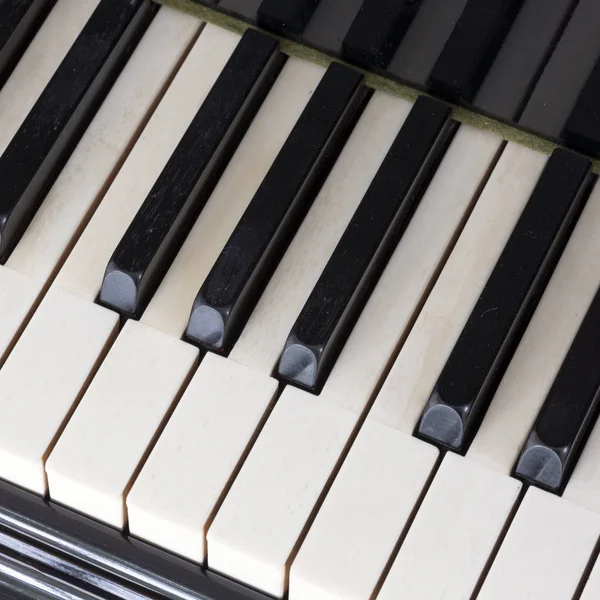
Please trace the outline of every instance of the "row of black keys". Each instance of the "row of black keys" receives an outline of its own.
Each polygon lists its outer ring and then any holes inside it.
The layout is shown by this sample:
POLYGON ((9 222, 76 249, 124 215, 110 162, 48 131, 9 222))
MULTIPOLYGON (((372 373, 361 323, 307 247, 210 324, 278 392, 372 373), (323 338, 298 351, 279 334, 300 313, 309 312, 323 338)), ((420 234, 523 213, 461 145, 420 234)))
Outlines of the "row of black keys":
MULTIPOLYGON (((458 451, 465 451, 513 351, 544 289, 590 188, 590 161, 565 151, 555 150, 433 390, 418 429, 420 435, 458 451), (482 327, 479 316, 493 306, 495 316, 482 327)), ((186 337, 206 349, 227 354, 235 341, 370 96, 358 73, 336 64, 330 66, 199 292, 191 312, 186 337)), ((415 104, 290 332, 277 370, 280 378, 318 393, 354 323, 419 202, 456 129, 448 106, 423 96, 415 104)), ((156 289, 284 62, 275 40, 259 32, 247 31, 123 237, 107 267, 98 301, 129 317, 139 315, 156 289)), ((145 1, 103 0, 0 160, 1 211, 0 250, 5 258, 43 198, 43 194, 111 80, 156 8, 145 1)), ((593 415, 600 384, 594 343, 600 327, 600 299, 595 300, 543 407, 517 469, 520 474, 553 489, 560 489, 593 415), (544 469, 546 464, 559 464, 557 469, 544 469)))
MULTIPOLYGON (((593 5, 596 0, 467 0, 453 27, 439 26, 449 36, 436 60, 428 68, 409 58, 412 67, 397 65, 401 78, 410 84, 424 87, 430 93, 457 103, 473 106, 496 118, 514 122, 541 135, 560 139, 570 147, 595 156, 600 154, 600 121, 597 117, 597 106, 600 99, 600 59, 596 43, 574 42, 573 36, 585 40, 588 35, 586 21, 598 20, 600 13, 593 5), (554 59, 553 52, 563 41, 563 33, 568 39, 564 43, 584 45, 583 49, 569 51, 572 56, 570 62, 560 55, 547 74, 543 69, 554 59), (524 100, 545 76, 534 107, 526 112, 524 100), (493 66, 497 67, 494 81, 487 81, 493 66), (564 69, 568 69, 576 75, 565 77, 564 69), (501 52, 506 42, 508 47, 504 57, 501 52), (498 58, 501 64, 493 65, 498 58)), ((327 30, 327 22, 337 32, 329 35, 333 53, 352 63, 368 69, 387 69, 393 75, 397 51, 420 11, 428 11, 430 21, 444 18, 431 15, 432 8, 442 14, 441 3, 436 0, 364 0, 350 25, 337 25, 330 14, 335 14, 335 6, 314 16, 321 4, 333 3, 332 0, 263 0, 255 10, 256 0, 217 0, 219 7, 236 10, 247 16, 252 15, 260 25, 284 35, 301 34, 313 16, 324 21, 319 28, 327 30), (337 35, 344 36, 338 49, 333 42, 337 35)), ((439 46, 438 40, 426 40, 412 50, 417 51, 428 45, 439 46)), ((425 28, 425 35, 437 35, 433 24, 430 31, 425 28)))

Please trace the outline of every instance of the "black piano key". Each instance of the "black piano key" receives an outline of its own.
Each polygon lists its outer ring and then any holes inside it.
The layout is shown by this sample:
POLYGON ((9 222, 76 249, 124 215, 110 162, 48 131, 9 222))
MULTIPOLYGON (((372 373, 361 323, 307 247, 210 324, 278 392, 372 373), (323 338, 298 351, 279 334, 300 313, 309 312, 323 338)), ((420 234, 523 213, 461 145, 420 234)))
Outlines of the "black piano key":
POLYGON ((544 402, 517 462, 516 475, 532 483, 553 491, 559 491, 564 488, 582 443, 592 423, 600 396, 600 289, 589 308, 544 402))
POLYGON ((265 28, 272 30, 282 35, 291 33, 296 34, 301 34, 319 4, 320 0, 286 0, 282 2, 281 0, 263 0, 260 5, 257 12, 257 18, 258 24, 265 28))
POLYGON ((462 331, 438 379, 424 410, 418 429, 419 436, 459 451, 464 450, 491 398, 517 344, 543 292, 567 240, 575 220, 585 201, 591 180, 589 160, 564 150, 559 149, 554 151, 462 331))
POLYGON ((348 60, 366 68, 373 67, 385 68, 390 61, 419 8, 423 0, 365 0, 342 43, 342 55, 348 60))
POLYGON ((280 70, 284 60, 276 40, 258 31, 247 30, 229 60, 115 250, 106 268, 99 297, 101 303, 129 317, 138 316, 163 277, 165 272, 195 221, 280 70))
POLYGON ((598 33, 598 23, 600 23, 600 3, 596 0, 579 0, 577 5, 545 68, 536 85, 519 121, 519 125, 540 135, 558 140, 584 86, 600 53, 600 37, 598 33))
POLYGON ((1 86, 38 27, 40 23, 56 0, 2 0, 0 4, 0 86, 1 86))
POLYGON ((34 215, 46 192, 118 74, 121 68, 156 11, 154 4, 144 0, 102 0, 94 12, 21 126, 0 158, 0 261, 4 262, 34 215))
POLYGON ((234 231, 203 284, 195 300, 186 332, 187 337, 207 349, 220 352, 228 352, 315 197, 354 125, 369 94, 368 88, 362 85, 362 75, 342 65, 334 63, 329 67, 234 231))
POLYGON ((580 151, 596 157, 600 155, 600 57, 599 57, 565 125, 562 136, 566 144, 580 151))
POLYGON ((450 119, 450 107, 423 95, 416 102, 346 229, 294 325, 285 344, 278 366, 279 376, 284 380, 313 391, 320 387, 333 364, 351 328, 353 322, 360 312, 411 217, 450 140, 456 124, 450 119))
POLYGON ((485 78, 473 102, 474 106, 495 118, 509 121, 518 119, 541 74, 576 7, 578 0, 526 0, 485 78))
POLYGON ((522 5, 524 0, 470 0, 463 11, 442 52, 433 68, 429 78, 429 85, 432 92, 455 101, 469 102, 473 98, 492 63, 522 5))

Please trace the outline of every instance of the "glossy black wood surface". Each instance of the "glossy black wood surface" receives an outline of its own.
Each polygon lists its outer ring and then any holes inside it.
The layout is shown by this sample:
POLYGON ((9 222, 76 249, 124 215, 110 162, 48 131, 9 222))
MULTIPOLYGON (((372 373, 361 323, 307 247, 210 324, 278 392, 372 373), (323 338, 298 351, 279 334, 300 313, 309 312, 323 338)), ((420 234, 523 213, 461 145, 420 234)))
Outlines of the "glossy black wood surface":
POLYGON ((421 5, 423 0, 365 0, 342 43, 342 55, 349 61, 366 68, 375 67, 383 68, 388 65, 421 5))

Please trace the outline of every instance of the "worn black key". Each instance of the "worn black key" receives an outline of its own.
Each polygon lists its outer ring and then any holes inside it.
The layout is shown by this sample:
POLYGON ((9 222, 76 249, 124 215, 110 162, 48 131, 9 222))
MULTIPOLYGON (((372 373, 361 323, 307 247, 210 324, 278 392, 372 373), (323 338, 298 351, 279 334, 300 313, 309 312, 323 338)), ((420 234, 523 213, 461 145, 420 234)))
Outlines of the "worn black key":
POLYGON ((385 68, 390 61, 419 8, 423 0, 365 0, 342 43, 342 54, 348 60, 366 68, 373 67, 385 68))
POLYGON ((559 491, 564 488, 582 443, 593 421, 600 396, 600 289, 589 308, 544 402, 517 462, 516 475, 530 482, 553 491, 559 491))
POLYGON ((368 89, 362 85, 362 75, 342 65, 333 63, 326 72, 201 288, 194 303, 186 333, 187 337, 205 348, 215 351, 228 352, 313 201, 353 127, 369 94, 368 89))
POLYGON ((0 0, 0 87, 4 82, 10 70, 11 70, 41 22, 56 0, 0 0))
POLYGON ((464 450, 472 437, 482 414, 490 401, 514 350, 544 290, 567 240, 573 225, 585 201, 591 180, 589 160, 559 148, 552 154, 534 190, 463 329, 438 379, 424 410, 418 429, 420 436, 458 451, 464 450))
POLYGON ((450 119, 450 108, 428 97, 420 97, 415 104, 351 220, 288 336, 278 367, 279 376, 285 380, 313 391, 318 389, 332 366, 352 326, 407 225, 450 140, 456 124, 450 119))
POLYGON ((263 0, 260 5, 257 12, 257 21, 261 26, 274 31, 282 35, 290 33, 301 34, 319 4, 320 0, 263 0))
POLYGON ((565 125, 562 137, 567 144, 575 149, 596 157, 600 155, 600 57, 599 57, 565 125))
POLYGON ((102 0, 94 12, 3 154, 0 158, 0 260, 4 262, 38 208, 46 191, 58 174, 64 162, 84 131, 86 126, 116 78, 121 68, 156 11, 156 6, 146 0, 102 0))
POLYGON ((275 79, 284 61, 276 40, 258 31, 247 30, 154 185, 111 257, 105 272, 99 298, 100 302, 128 316, 138 316, 152 294, 190 230, 275 79))
POLYGON ((524 0, 469 0, 447 42, 430 75, 429 85, 432 92, 455 101, 471 101, 492 63, 524 0))

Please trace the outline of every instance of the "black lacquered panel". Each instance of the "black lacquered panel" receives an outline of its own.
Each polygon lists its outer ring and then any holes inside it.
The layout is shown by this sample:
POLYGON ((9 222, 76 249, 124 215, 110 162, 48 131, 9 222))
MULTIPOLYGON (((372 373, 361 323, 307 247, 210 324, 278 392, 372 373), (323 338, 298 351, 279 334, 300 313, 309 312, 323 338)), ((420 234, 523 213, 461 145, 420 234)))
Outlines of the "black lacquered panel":
POLYGON ((156 5, 144 0, 125 2, 121 0, 102 0, 94 12, 3 154, 0 158, 0 260, 5 260, 34 215, 45 194, 96 110, 157 9, 156 5))
POLYGON ((41 22, 56 0, 5 0, 0 3, 0 88, 7 76, 41 22))
POLYGON ((297 34, 301 33, 310 19, 313 13, 319 4, 320 0, 286 0, 284 3, 279 0, 263 0, 257 11, 257 18, 259 25, 280 34, 284 34, 288 33, 297 34))
POLYGON ((568 145, 593 156, 600 156, 600 57, 599 57, 563 130, 563 138, 568 145))
POLYGON ((281 68, 284 59, 274 38, 253 30, 248 30, 243 36, 219 77, 112 255, 106 270, 99 298, 102 303, 128 316, 138 316, 148 301, 209 197, 220 176, 281 68))
POLYGON ((412 22, 423 0, 365 0, 342 43, 342 53, 345 59, 366 68, 375 67, 385 68, 393 56, 399 44, 412 22))
POLYGON ((407 226, 414 211, 447 146, 454 128, 449 107, 435 100, 423 96, 418 99, 411 111, 304 306, 289 335, 278 366, 278 375, 285 380, 313 391, 320 387, 332 365, 394 248, 407 226))
POLYGON ((426 406, 418 428, 420 436, 459 451, 464 450, 473 436, 481 414, 487 407, 515 348, 547 284, 589 190, 591 162, 583 157, 558 149, 550 158, 531 196, 462 331, 437 381, 426 406))
POLYGON ((553 491, 558 491, 563 488, 574 465, 574 461, 594 417, 600 396, 600 290, 594 298, 547 396, 522 451, 516 467, 516 475, 553 491))
POLYGON ((208 349, 220 352, 228 352, 314 199, 358 118, 370 91, 362 85, 362 75, 340 64, 331 64, 322 79, 202 286, 194 303, 186 333, 188 338, 208 349))
POLYGON ((429 82, 430 89, 435 93, 456 101, 470 101, 476 93, 522 5, 525 0, 469 0, 430 75, 429 82))

